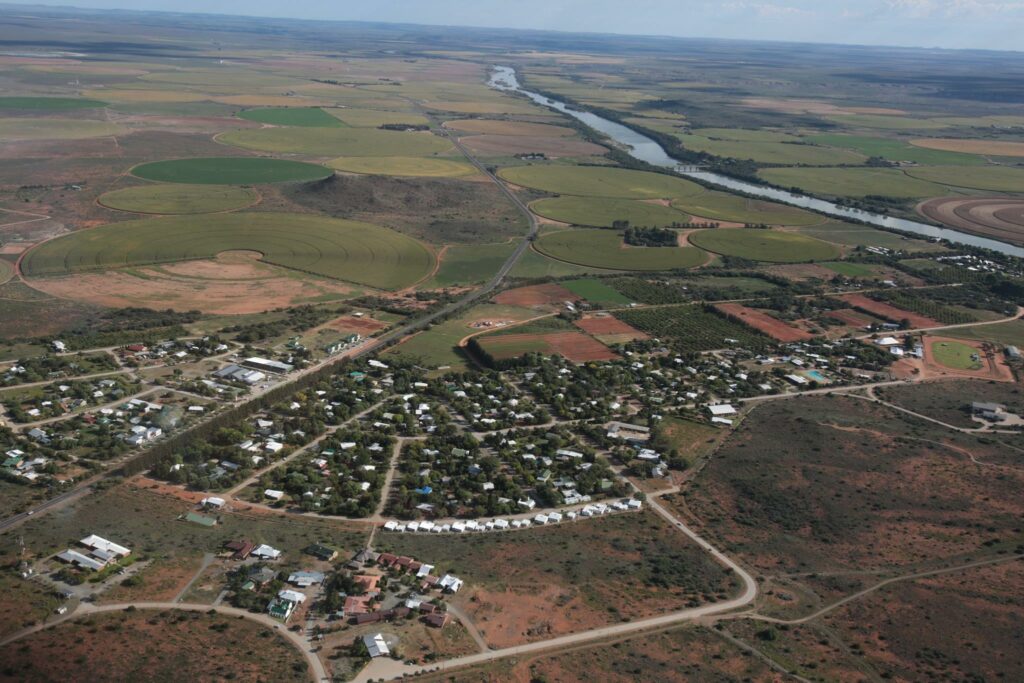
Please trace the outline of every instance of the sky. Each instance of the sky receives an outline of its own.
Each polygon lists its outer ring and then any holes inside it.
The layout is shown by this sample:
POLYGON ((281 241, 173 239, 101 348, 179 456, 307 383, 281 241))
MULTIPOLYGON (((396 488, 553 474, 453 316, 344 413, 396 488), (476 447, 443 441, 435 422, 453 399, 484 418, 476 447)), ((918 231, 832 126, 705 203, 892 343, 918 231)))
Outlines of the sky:
MULTIPOLYGON (((1024 50, 1024 0, 369 0, 304 0, 288 3, 272 0, 74 0, 47 3, 106 9, 158 10, 291 18, 345 20, 610 33, 901 46, 1009 50, 1024 50)), ((12 0, 19 4, 41 4, 33 1, 12 0)))

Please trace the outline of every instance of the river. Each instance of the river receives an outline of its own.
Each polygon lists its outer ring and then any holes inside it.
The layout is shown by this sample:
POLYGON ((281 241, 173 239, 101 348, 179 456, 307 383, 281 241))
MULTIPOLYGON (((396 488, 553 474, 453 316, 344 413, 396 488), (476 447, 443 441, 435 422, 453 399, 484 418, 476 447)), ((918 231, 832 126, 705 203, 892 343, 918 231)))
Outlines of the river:
POLYGON ((651 165, 671 169, 681 175, 697 179, 729 189, 797 206, 839 218, 847 218, 879 227, 991 250, 1007 255, 1024 258, 1024 248, 963 232, 846 207, 821 199, 755 184, 710 172, 687 169, 687 165, 671 157, 658 142, 626 126, 589 112, 576 110, 557 100, 523 89, 519 83, 514 68, 496 65, 487 84, 499 90, 517 92, 527 96, 536 103, 569 115, 621 144, 632 157, 651 165))

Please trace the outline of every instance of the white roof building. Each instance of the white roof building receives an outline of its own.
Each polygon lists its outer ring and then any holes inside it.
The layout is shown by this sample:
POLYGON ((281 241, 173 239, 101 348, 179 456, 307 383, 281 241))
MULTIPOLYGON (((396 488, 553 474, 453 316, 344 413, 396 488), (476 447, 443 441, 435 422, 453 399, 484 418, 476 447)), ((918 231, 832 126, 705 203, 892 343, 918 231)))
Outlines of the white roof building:
POLYGON ((711 414, 716 417, 736 414, 736 410, 731 404, 720 404, 716 405, 712 405, 706 406, 711 414))
POLYGON ((371 658, 375 658, 381 656, 386 656, 391 653, 382 634, 378 633, 376 634, 363 636, 363 641, 371 658))
POLYGON ((266 544, 262 544, 252 551, 251 555, 267 559, 276 559, 281 556, 281 551, 274 548, 266 544))
POLYGON ((91 535, 79 541, 81 544, 92 549, 103 551, 118 556, 126 556, 132 553, 130 549, 114 543, 96 535, 91 535))

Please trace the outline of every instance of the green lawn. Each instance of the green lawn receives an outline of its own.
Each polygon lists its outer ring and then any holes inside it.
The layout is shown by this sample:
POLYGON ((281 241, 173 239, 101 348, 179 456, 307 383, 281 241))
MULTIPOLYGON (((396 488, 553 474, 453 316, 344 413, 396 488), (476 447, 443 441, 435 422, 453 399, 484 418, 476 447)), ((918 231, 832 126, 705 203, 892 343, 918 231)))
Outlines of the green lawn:
POLYGON ((603 305, 628 304, 632 301, 601 280, 590 278, 565 281, 558 283, 563 287, 592 303, 603 305))
POLYGON ((667 226, 688 221, 685 214, 670 207, 634 200, 592 197, 564 196, 555 198, 543 199, 529 205, 533 212, 546 218, 576 225, 591 227, 612 227, 615 221, 628 221, 631 226, 667 226))
POLYGON ((818 144, 854 150, 866 156, 875 156, 882 157, 890 161, 911 161, 922 164, 933 165, 975 166, 986 164, 985 160, 977 155, 963 154, 938 150, 932 150, 913 146, 903 141, 887 138, 839 134, 808 135, 807 140, 818 144))
POLYGON ((622 235, 617 231, 598 229, 581 229, 555 232, 543 236, 534 244, 539 251, 551 257, 571 263, 615 270, 650 271, 691 268, 703 264, 708 257, 701 250, 690 247, 628 247, 624 245, 622 235))
POLYGON ((870 195, 911 199, 947 195, 949 190, 944 186, 912 177, 900 170, 889 168, 769 168, 758 171, 761 177, 774 184, 786 188, 795 187, 809 193, 844 197, 864 197, 870 195))
POLYGON ((512 183, 552 193, 607 198, 644 199, 673 198, 697 195, 704 191, 701 186, 681 178, 663 174, 612 167, 527 165, 500 169, 499 176, 512 183))
POLYGON ((983 362, 974 359, 978 353, 976 349, 966 344, 953 341, 932 341, 931 348, 934 358, 940 364, 953 369, 976 370, 983 368, 983 362))
POLYGON ((331 170, 315 164, 288 160, 253 157, 204 157, 154 162, 138 165, 131 170, 132 174, 140 178, 156 181, 178 183, 236 185, 304 181, 322 179, 333 174, 331 170))
POLYGON ((691 233, 689 237, 691 243, 714 253, 765 262, 786 263, 834 259, 840 254, 840 250, 832 244, 796 233, 762 229, 711 229, 691 233))
POLYGON ((318 107, 297 107, 295 108, 259 108, 242 111, 237 115, 241 118, 257 122, 281 126, 309 127, 318 128, 339 128, 345 125, 337 118, 318 107))
POLYGON ((787 225, 801 226, 821 223, 825 221, 824 217, 797 208, 716 191, 708 191, 694 197, 673 200, 672 206, 694 216, 696 222, 701 219, 752 224, 787 225))
POLYGON ((218 138, 221 142, 243 148, 267 152, 303 154, 315 157, 360 156, 424 156, 451 150, 451 144, 440 137, 427 132, 388 131, 370 128, 327 128, 280 127, 254 130, 238 130, 225 133, 218 138))
POLYGON ((123 211, 153 214, 200 214, 227 211, 246 207, 256 202, 259 195, 251 189, 231 186, 175 184, 148 185, 127 188, 106 193, 97 200, 103 206, 123 211))

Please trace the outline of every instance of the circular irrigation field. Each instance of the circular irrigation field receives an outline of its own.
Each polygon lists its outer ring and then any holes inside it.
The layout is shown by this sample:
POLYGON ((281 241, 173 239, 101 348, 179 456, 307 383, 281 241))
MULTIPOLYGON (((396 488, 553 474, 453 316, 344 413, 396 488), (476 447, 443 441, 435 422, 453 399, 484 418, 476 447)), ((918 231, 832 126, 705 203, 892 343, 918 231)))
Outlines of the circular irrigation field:
POLYGON ((123 211, 148 214, 171 215, 201 214, 228 211, 243 208, 254 204, 260 197, 255 191, 247 188, 231 186, 170 184, 160 184, 132 187, 105 193, 99 197, 98 202, 105 207, 123 211))
POLYGON ((674 200, 671 206, 699 218, 720 221, 755 224, 806 226, 824 222, 824 218, 797 208, 715 191, 709 191, 695 197, 674 200))
POLYGON ((733 256, 755 261, 778 263, 793 263, 835 259, 842 253, 837 246, 821 240, 795 233, 764 229, 720 228, 693 232, 689 236, 690 243, 711 252, 728 256, 733 256))
POLYGON ((557 194, 630 199, 652 199, 685 197, 697 195, 705 191, 701 186, 683 179, 663 174, 612 167, 582 166, 541 166, 529 165, 501 169, 498 175, 509 182, 522 186, 557 194))
POLYGON ((337 170, 345 172, 370 175, 384 175, 414 177, 457 177, 471 175, 478 171, 470 164, 454 160, 436 158, 388 156, 386 157, 343 157, 329 161, 327 165, 337 170))
POLYGON ((692 268, 701 265, 708 259, 703 251, 690 247, 631 247, 624 244, 622 234, 617 231, 601 229, 580 229, 555 232, 542 236, 535 244, 536 249, 551 258, 580 265, 616 270, 637 271, 655 271, 692 268))
POLYGON ((260 252, 266 262, 292 269, 382 289, 399 289, 413 284, 429 274, 435 262, 433 253, 420 242, 387 228, 366 223, 300 214, 264 213, 229 213, 198 218, 174 217, 121 222, 76 232, 42 243, 27 253, 22 263, 23 272, 29 276, 59 275, 150 264, 169 263, 193 259, 209 259, 224 251, 247 250, 260 252))
POLYGON ((927 200, 918 205, 917 210, 923 216, 953 228, 997 239, 1020 244, 1024 241, 1024 200, 1005 197, 941 197, 927 200))
POLYGON ((316 164, 287 160, 256 157, 202 157, 145 163, 133 168, 131 172, 137 177, 153 181, 194 184, 240 185, 317 180, 333 175, 331 170, 316 164))
POLYGON ((684 223, 689 220, 689 216, 675 209, 663 205, 634 200, 606 198, 567 196, 544 199, 531 203, 530 208, 534 213, 549 219, 576 225, 596 227, 613 227, 615 221, 627 220, 631 226, 658 227, 684 223))

